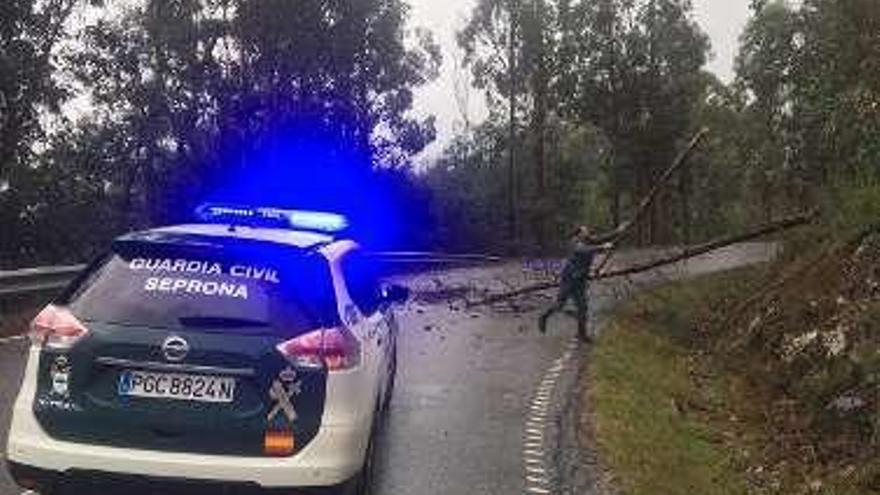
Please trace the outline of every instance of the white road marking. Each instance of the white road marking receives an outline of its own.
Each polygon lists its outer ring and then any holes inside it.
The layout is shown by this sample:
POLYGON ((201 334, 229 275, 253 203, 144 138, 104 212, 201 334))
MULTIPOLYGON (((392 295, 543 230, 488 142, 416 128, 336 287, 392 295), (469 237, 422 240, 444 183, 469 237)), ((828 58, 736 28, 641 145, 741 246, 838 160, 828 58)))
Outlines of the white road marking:
POLYGON ((28 337, 25 335, 15 335, 17 336, 13 336, 4 338, 0 338, 0 345, 8 344, 14 342, 26 339, 28 337))
POLYGON ((526 417, 523 455, 524 473, 526 484, 526 491, 541 494, 548 494, 552 492, 547 488, 551 483, 544 466, 549 464, 544 454, 546 426, 545 422, 549 405, 557 386, 557 381, 571 359, 574 351, 578 345, 576 341, 572 339, 566 347, 564 354, 553 362, 552 366, 547 369, 541 381, 529 403, 529 413, 526 417))
POLYGON ((533 493, 543 494, 547 494, 551 493, 550 491, 546 489, 541 487, 530 486, 526 488, 526 490, 533 493))

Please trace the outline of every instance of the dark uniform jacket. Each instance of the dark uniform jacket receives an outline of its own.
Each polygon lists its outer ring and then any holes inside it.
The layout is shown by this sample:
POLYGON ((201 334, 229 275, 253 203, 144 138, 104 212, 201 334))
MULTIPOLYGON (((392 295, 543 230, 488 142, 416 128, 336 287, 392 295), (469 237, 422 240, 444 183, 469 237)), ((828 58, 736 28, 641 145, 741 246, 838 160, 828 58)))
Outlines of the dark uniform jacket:
POLYGON ((598 237, 594 237, 584 240, 575 240, 573 251, 562 270, 561 277, 561 282, 563 287, 571 290, 584 290, 590 275, 591 267, 595 257, 598 253, 604 250, 602 244, 616 237, 617 231, 598 237))
POLYGON ((590 270, 595 256, 600 250, 596 245, 578 242, 575 247, 572 254, 566 263, 562 271, 561 278, 562 284, 571 288, 580 287, 584 287, 590 274, 590 270))

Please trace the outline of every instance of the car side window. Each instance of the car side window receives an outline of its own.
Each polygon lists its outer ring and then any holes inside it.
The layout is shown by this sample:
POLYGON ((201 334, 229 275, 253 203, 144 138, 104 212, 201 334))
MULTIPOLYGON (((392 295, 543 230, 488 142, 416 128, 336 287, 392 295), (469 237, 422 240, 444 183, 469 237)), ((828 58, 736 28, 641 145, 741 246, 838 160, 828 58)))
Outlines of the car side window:
POLYGON ((354 252, 345 256, 342 261, 342 268, 349 294, 361 313, 365 315, 371 315, 377 311, 381 304, 381 287, 378 267, 373 260, 359 252, 354 252))

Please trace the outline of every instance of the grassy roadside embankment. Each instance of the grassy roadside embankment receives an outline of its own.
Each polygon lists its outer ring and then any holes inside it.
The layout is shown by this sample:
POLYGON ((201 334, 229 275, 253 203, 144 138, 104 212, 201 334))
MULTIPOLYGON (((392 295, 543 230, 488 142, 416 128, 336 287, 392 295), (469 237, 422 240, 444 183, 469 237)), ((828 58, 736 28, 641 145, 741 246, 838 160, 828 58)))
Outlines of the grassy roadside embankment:
POLYGON ((712 373, 710 364, 686 342, 686 331, 697 317, 692 299, 704 293, 718 298, 718 291, 728 290, 744 272, 711 276, 690 282, 671 285, 640 296, 623 306, 607 325, 592 356, 589 379, 592 384, 588 399, 594 413, 595 434, 603 463, 614 475, 613 484, 626 495, 719 494, 741 494, 746 492, 744 481, 736 468, 736 457, 724 443, 725 425, 716 420, 730 408, 732 393, 730 378, 722 373, 712 373))
POLYGON ((839 244, 812 257, 718 274, 672 284, 641 294, 623 306, 607 324, 588 364, 586 408, 603 466, 610 472, 612 486, 624 495, 727 494, 857 494, 880 493, 880 463, 877 456, 877 392, 880 363, 876 324, 880 319, 874 280, 865 273, 880 273, 880 242, 862 239, 859 243, 839 244))

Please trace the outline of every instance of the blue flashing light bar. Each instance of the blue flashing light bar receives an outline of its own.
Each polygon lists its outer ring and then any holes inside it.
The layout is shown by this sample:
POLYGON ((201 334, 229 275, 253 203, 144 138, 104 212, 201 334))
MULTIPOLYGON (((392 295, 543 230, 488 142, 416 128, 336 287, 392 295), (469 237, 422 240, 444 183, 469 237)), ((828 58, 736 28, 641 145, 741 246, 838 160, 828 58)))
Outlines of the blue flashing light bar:
POLYGON ((336 213, 316 211, 286 209, 267 207, 253 207, 234 205, 212 204, 203 204, 196 209, 196 216, 202 221, 210 223, 228 223, 234 225, 244 225, 258 227, 268 227, 298 229, 328 233, 338 233, 349 227, 348 219, 344 216, 336 213))

